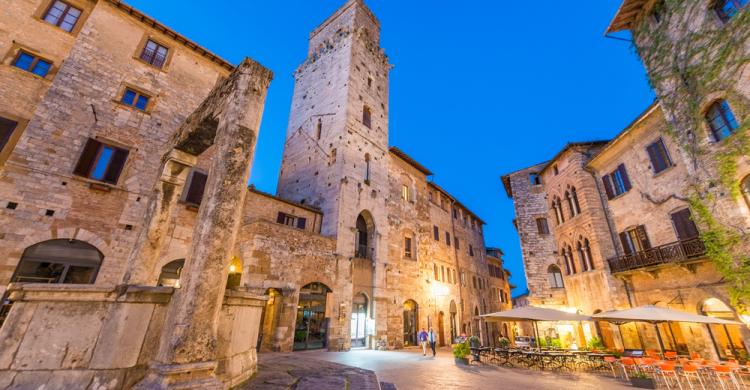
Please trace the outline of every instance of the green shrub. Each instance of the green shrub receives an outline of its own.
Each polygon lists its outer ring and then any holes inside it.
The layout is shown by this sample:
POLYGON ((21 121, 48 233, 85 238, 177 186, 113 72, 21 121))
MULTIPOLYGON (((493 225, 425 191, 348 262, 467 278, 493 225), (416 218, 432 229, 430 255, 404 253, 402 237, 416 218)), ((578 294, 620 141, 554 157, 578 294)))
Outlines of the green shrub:
POLYGON ((453 353, 454 357, 459 359, 463 359, 470 355, 471 352, 468 343, 464 342, 462 343, 454 344, 453 347, 453 353))
POLYGON ((587 341, 587 349, 590 350, 600 350, 604 348, 604 346, 602 340, 598 337, 593 337, 587 341))

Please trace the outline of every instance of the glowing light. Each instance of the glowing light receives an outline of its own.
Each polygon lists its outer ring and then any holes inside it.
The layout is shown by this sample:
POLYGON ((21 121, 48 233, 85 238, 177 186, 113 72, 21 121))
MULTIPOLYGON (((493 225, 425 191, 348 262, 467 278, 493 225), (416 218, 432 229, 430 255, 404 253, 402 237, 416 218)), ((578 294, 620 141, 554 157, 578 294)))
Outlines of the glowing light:
POLYGON ((742 314, 739 316, 741 321, 748 325, 750 325, 750 314, 742 314))
POLYGON ((435 283, 431 285, 432 295, 436 297, 439 296, 445 296, 449 295, 449 289, 448 287, 444 285, 440 285, 436 283, 435 283))
POLYGON ((236 271, 236 266, 233 264, 232 263, 229 267, 229 272, 231 273, 235 273, 236 271))

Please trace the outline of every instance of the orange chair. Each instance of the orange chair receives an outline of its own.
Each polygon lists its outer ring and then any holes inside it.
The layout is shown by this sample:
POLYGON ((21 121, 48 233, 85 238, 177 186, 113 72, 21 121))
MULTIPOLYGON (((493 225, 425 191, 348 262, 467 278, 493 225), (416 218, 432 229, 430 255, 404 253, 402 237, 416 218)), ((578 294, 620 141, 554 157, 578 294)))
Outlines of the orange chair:
POLYGON ((673 351, 666 351, 664 355, 665 355, 665 360, 675 360, 677 357, 677 352, 673 351))
POLYGON ((731 389, 729 388, 741 389, 740 385, 732 371, 731 367, 724 365, 716 364, 718 365, 713 365, 714 378, 718 381, 722 389, 731 389))
POLYGON ((694 389, 693 383, 693 379, 697 379, 698 383, 702 387, 700 388, 705 390, 705 386, 698 367, 689 363, 683 363, 682 368, 681 376, 684 378, 691 389, 694 389))
POLYGON ((626 381, 628 381, 629 377, 628 373, 636 373, 639 371, 636 363, 633 358, 629 357, 622 357, 620 360, 620 365, 623 371, 624 376, 626 381))
POLYGON ((695 352, 691 352, 690 354, 690 358, 693 360, 697 360, 702 359, 701 355, 699 353, 695 352))
POLYGON ((615 357, 611 356, 605 356, 604 358, 604 362, 606 366, 607 366, 611 369, 613 376, 613 377, 617 378, 618 376, 616 373, 615 367, 617 363, 617 359, 615 357))
POLYGON ((676 385, 680 389, 682 389, 680 378, 675 368, 675 364, 672 362, 669 363, 663 363, 656 366, 655 377, 656 378, 662 377, 661 378, 668 389, 671 389, 673 384, 676 385))
POLYGON ((650 349, 645 350, 645 354, 648 358, 649 357, 656 359, 660 359, 660 356, 658 352, 654 350, 650 349))

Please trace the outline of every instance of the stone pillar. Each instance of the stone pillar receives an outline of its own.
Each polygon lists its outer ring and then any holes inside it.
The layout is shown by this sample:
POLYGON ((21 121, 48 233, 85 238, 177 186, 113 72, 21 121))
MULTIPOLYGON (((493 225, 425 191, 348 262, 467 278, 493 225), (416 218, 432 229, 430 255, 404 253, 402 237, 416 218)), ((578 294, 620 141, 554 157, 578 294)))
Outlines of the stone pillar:
POLYGON ((122 281, 122 285, 155 285, 158 281, 159 271, 155 269, 168 227, 169 218, 176 202, 182 191, 190 169, 197 161, 197 157, 173 148, 164 158, 161 174, 154 188, 152 197, 149 201, 145 218, 146 224, 141 230, 133 250, 128 259, 127 268, 122 281))

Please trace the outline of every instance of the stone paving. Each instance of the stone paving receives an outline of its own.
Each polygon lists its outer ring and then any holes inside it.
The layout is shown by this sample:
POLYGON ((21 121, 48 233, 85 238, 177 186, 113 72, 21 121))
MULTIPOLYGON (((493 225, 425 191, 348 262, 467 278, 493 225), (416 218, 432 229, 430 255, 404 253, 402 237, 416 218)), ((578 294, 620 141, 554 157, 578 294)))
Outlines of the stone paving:
POLYGON ((308 389, 312 390, 345 389, 378 389, 378 379, 383 390, 438 389, 577 389, 632 389, 632 387, 607 376, 582 373, 559 373, 503 368, 491 366, 457 366, 448 348, 438 351, 437 357, 423 357, 420 350, 412 349, 390 351, 354 350, 347 352, 308 351, 289 354, 260 354, 259 373, 241 389, 308 389))

